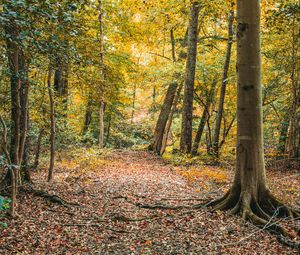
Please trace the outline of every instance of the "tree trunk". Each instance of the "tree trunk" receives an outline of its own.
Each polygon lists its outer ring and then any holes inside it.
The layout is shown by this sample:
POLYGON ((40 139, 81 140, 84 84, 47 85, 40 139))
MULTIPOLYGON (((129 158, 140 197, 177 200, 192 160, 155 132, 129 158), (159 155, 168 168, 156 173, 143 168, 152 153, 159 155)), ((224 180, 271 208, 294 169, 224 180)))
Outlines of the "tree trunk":
POLYGON ((18 44, 17 39, 19 35, 19 28, 12 17, 9 25, 5 27, 5 32, 8 37, 6 41, 7 49, 8 62, 10 74, 11 94, 11 127, 10 152, 10 156, 7 155, 7 160, 9 164, 8 168, 10 170, 6 176, 5 181, 10 183, 11 187, 11 197, 10 214, 14 217, 16 212, 17 200, 16 201, 18 183, 20 178, 19 177, 19 173, 20 159, 19 155, 20 141, 20 118, 21 114, 20 99, 20 94, 21 84, 19 64, 20 49, 18 44))
POLYGON ((274 198, 268 189, 266 182, 266 177, 264 161, 262 110, 261 60, 260 41, 260 0, 237 0, 237 19, 238 23, 237 34, 237 62, 238 78, 237 87, 238 91, 237 96, 237 120, 238 125, 237 134, 237 147, 236 170, 234 181, 232 186, 224 197, 214 201, 210 204, 214 210, 229 210, 233 214, 240 214, 243 218, 251 221, 259 226, 273 231, 279 234, 292 237, 291 235, 276 223, 270 224, 272 218, 277 212, 280 217, 294 216, 299 217, 299 212, 290 209, 274 198))
POLYGON ((19 58, 19 64, 21 76, 20 100, 21 111, 20 118, 20 136, 19 157, 19 161, 21 165, 20 167, 22 179, 26 182, 31 182, 30 172, 29 165, 28 165, 30 145, 28 133, 29 123, 29 108, 28 103, 30 84, 29 85, 28 69, 24 55, 21 50, 19 58))
POLYGON ((176 62, 176 58, 175 45, 175 41, 174 32, 172 28, 170 31, 171 46, 172 50, 172 61, 175 62, 176 62))
POLYGON ((88 98, 88 100, 86 108, 85 116, 84 120, 84 124, 82 132, 82 135, 85 136, 87 132, 92 119, 92 102, 90 98, 88 98))
POLYGON ((174 114, 177 109, 177 106, 180 96, 183 86, 183 82, 181 82, 180 85, 177 90, 177 93, 174 98, 172 108, 170 113, 168 119, 164 132, 162 140, 162 144, 161 148, 160 155, 163 155, 167 146, 167 143, 171 127, 173 119, 174 114))
POLYGON ((233 40, 233 27, 234 15, 234 11, 232 10, 229 15, 228 28, 228 38, 227 51, 224 65, 224 69, 222 83, 219 101, 219 104, 217 114, 214 131, 213 142, 212 152, 214 156, 214 157, 218 158, 219 156, 219 139, 221 127, 222 118, 223 114, 224 103, 226 91, 227 82, 228 76, 228 72, 230 64, 231 52, 233 40))
POLYGON ((104 147, 104 111, 105 105, 103 101, 101 101, 99 111, 99 138, 98 136, 99 147, 102 148, 104 147))
POLYGON ((199 2, 195 1, 197 2, 192 2, 190 17, 188 33, 188 52, 186 66, 186 72, 184 92, 183 108, 182 119, 182 123, 180 145, 180 150, 184 153, 190 153, 192 145, 192 131, 193 109, 193 102, 194 84, 195 76, 196 60, 197 52, 198 22, 198 18, 200 7, 199 2))
POLYGON ((193 144, 192 151, 192 155, 196 155, 198 151, 199 146, 203 132, 205 125, 206 124, 208 120, 210 107, 213 100, 213 97, 214 95, 217 82, 217 81, 215 78, 211 87, 209 94, 207 98, 206 105, 205 103, 203 112, 197 131, 195 139, 193 144))
POLYGON ((135 109, 136 94, 136 92, 137 86, 135 82, 133 91, 132 106, 131 120, 131 124, 133 124, 135 109))
POLYGON ((53 179, 54 164, 55 156, 55 134, 56 130, 55 125, 56 127, 55 114, 55 110, 53 94, 53 89, 51 85, 51 81, 52 71, 50 66, 49 70, 47 84, 48 82, 48 89, 50 108, 50 124, 51 128, 50 135, 50 160, 48 172, 48 182, 52 181, 53 179))
POLYGON ((37 169, 39 164, 39 160, 41 148, 42 139, 44 134, 44 130, 45 129, 41 128, 40 129, 37 142, 35 153, 35 158, 34 162, 33 169, 37 169))
POLYGON ((161 152, 163 137, 166 126, 171 110, 175 95, 177 87, 177 82, 172 82, 169 86, 162 106, 158 120, 156 125, 153 139, 151 144, 148 148, 158 154, 162 153, 161 152))
POLYGON ((100 33, 100 51, 101 71, 101 93, 102 93, 100 101, 99 112, 99 136, 98 138, 99 148, 103 148, 104 146, 104 109, 105 105, 104 96, 104 85, 106 81, 106 77, 105 70, 106 69, 104 61, 104 41, 103 20, 103 2, 102 0, 98 0, 98 4, 99 4, 98 8, 99 12, 98 21, 99 19, 100 33))

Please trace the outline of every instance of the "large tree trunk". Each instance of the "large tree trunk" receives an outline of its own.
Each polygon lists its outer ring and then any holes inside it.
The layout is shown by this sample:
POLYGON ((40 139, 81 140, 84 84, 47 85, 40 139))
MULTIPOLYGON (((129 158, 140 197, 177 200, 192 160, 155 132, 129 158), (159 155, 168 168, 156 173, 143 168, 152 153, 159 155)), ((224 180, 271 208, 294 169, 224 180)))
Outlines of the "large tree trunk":
POLYGON ((204 106, 203 114, 202 115, 197 131, 195 139, 193 144, 192 151, 192 155, 196 155, 198 150, 201 139, 205 125, 206 124, 208 120, 210 107, 213 100, 213 97, 214 95, 217 82, 217 79, 214 80, 208 95, 206 103, 204 106))
POLYGON ((196 64, 197 48, 198 26, 198 19, 199 11, 200 7, 199 2, 196 1, 192 3, 190 17, 188 33, 188 52, 186 66, 186 72, 184 92, 183 108, 182 117, 182 123, 180 145, 180 150, 185 153, 190 153, 192 146, 192 131, 193 109, 193 98, 194 88, 195 72, 196 64))
POLYGON ((232 10, 229 15, 228 28, 228 40, 226 56, 224 65, 224 69, 222 83, 221 89, 217 114, 214 131, 213 142, 212 152, 215 157, 218 158, 219 156, 219 139, 221 127, 223 112, 225 98, 228 75, 228 72, 230 64, 231 52, 233 40, 233 27, 234 15, 234 11, 232 10))
POLYGON ((175 95, 177 87, 177 82, 172 82, 169 86, 162 106, 158 120, 156 125, 153 139, 151 144, 148 148, 158 154, 162 153, 161 152, 163 137, 166 126, 171 110, 175 95))
POLYGON ((263 135, 262 110, 261 60, 260 39, 260 0, 237 0, 237 19, 238 23, 237 40, 237 62, 238 78, 237 87, 238 91, 237 112, 238 125, 237 136, 237 147, 236 170, 234 181, 232 186, 224 197, 211 203, 215 210, 219 209, 228 210, 233 214, 239 214, 245 219, 249 220, 258 225, 286 236, 292 236, 280 226, 274 222, 270 225, 270 217, 277 212, 279 216, 299 216, 299 213, 285 206, 280 202, 274 198, 267 187, 264 160, 263 135))

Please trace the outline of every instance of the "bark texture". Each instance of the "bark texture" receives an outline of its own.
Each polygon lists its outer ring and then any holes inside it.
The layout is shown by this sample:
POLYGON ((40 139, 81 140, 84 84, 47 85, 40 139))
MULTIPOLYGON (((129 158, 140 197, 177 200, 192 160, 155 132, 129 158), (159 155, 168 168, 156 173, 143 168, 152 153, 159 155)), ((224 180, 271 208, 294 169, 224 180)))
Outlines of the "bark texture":
POLYGON ((162 153, 161 152, 163 137, 166 126, 171 110, 177 88, 177 82, 172 82, 169 86, 162 106, 158 120, 156 125, 153 139, 151 144, 149 148, 151 150, 158 154, 162 153))
POLYGON ((199 2, 195 1, 197 2, 192 2, 190 13, 190 18, 188 32, 188 50, 186 66, 186 70, 184 92, 183 106, 182 119, 181 136, 180 143, 180 150, 185 153, 190 153, 192 146, 192 132, 193 110, 193 103, 194 85, 196 64, 197 48, 198 26, 198 19, 200 7, 199 2))
POLYGON ((237 87, 238 91, 237 112, 238 127, 237 134, 237 147, 236 170, 234 181, 232 186, 224 197, 215 201, 210 204, 214 210, 228 210, 233 214, 240 214, 243 218, 280 235, 293 238, 295 237, 287 231, 281 226, 274 222, 270 225, 271 217, 278 212, 278 216, 289 217, 299 217, 299 212, 286 206, 275 198, 270 192, 267 186, 264 161, 263 140, 262 109, 261 61, 260 40, 260 0, 239 0, 237 3, 237 19, 238 23, 237 40, 237 59, 238 81, 237 87))
POLYGON ((50 159, 48 173, 48 182, 52 181, 53 179, 54 164, 55 156, 55 137, 56 129, 55 112, 55 108, 53 94, 53 89, 51 85, 51 80, 52 72, 51 68, 49 68, 48 79, 47 84, 48 82, 48 91, 50 107, 50 159))
POLYGON ((164 132, 163 136, 161 149, 160 151, 160 155, 163 155, 167 146, 167 143, 170 131, 172 125, 173 117, 177 109, 177 105, 180 98, 181 93, 183 86, 183 82, 181 82, 177 90, 177 92, 174 98, 172 108, 170 113, 168 119, 164 132))

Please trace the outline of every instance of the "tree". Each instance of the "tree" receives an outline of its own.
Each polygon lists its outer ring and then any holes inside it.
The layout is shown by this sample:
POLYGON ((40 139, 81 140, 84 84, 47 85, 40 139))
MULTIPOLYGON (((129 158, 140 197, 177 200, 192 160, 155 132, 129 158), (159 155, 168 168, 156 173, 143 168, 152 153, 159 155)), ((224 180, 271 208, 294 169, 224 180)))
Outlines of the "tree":
POLYGON ((163 141, 163 137, 167 122, 169 117, 176 92, 178 84, 176 80, 170 84, 167 91, 159 117, 156 125, 153 139, 149 149, 152 150, 158 154, 161 154, 162 143, 163 141))
POLYGON ((99 138, 98 136, 99 147, 102 148, 104 147, 104 113, 105 109, 104 92, 104 84, 106 79, 104 57, 104 41, 103 22, 103 0, 98 0, 99 6, 99 16, 98 16, 100 28, 100 51, 101 71, 101 93, 102 93, 100 101, 99 114, 99 138))
POLYGON ((184 91, 183 107, 182 118, 181 137, 180 142, 180 150, 185 153, 190 153, 192 146, 192 132, 193 110, 193 100, 194 88, 195 74, 196 62, 197 50, 198 28, 198 18, 200 7, 199 2, 193 1, 191 6, 190 15, 189 27, 188 32, 188 50, 186 66, 185 82, 184 91))
POLYGON ((48 172, 48 182, 52 181, 53 179, 54 162, 55 158, 55 141, 56 129, 55 112, 55 108, 53 94, 53 89, 51 84, 51 80, 52 74, 51 64, 50 64, 47 81, 48 90, 50 109, 50 162, 48 172))
MULTIPOLYGON (((299 217, 299 212, 288 207, 274 197, 268 188, 267 184, 264 161, 263 135, 262 112, 261 59, 260 32, 260 0, 239 0, 237 3, 237 69, 238 77, 237 88, 238 92, 237 107, 237 120, 238 124, 237 137, 236 171, 233 183, 231 187, 224 197, 210 203, 214 210, 228 210, 233 214, 240 214, 245 220, 249 220, 262 227, 267 225, 271 219, 270 217, 277 211, 279 216, 288 217, 299 217)), ((278 224, 274 223, 268 225, 268 229, 285 236, 294 237, 278 224)))
POLYGON ((226 89, 228 77, 229 66, 230 64, 231 52, 233 41, 233 30, 234 12, 235 11, 231 10, 229 15, 228 24, 228 36, 227 49, 224 66, 223 76, 220 94, 217 115, 215 123, 213 139, 212 153, 217 159, 219 156, 219 139, 223 114, 224 103, 225 99, 226 89))
POLYGON ((210 113, 210 108, 213 101, 217 80, 217 78, 215 78, 213 82, 209 92, 207 96, 207 100, 206 103, 203 103, 204 105, 203 113, 200 121, 199 124, 196 135, 193 145, 191 153, 193 154, 191 155, 196 155, 198 150, 201 139, 204 129, 206 123, 207 123, 210 113))

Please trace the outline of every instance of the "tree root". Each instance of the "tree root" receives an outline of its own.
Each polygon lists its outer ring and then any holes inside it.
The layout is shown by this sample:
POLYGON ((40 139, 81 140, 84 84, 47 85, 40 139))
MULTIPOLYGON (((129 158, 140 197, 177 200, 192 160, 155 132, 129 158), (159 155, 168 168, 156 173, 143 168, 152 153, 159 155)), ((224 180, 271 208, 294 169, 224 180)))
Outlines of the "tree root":
POLYGON ((41 197, 47 200, 48 201, 62 205, 66 207, 75 206, 79 206, 79 204, 75 203, 69 202, 57 195, 52 195, 47 192, 46 191, 33 189, 31 186, 30 188, 25 190, 27 192, 31 193, 35 196, 41 197))
POLYGON ((147 220, 156 219, 154 218, 158 218, 161 216, 155 215, 149 217, 137 218, 130 218, 126 216, 122 215, 113 215, 112 220, 116 221, 131 222, 137 222, 147 220))
POLYGON ((297 236, 297 231, 292 230, 288 230, 282 226, 279 222, 275 222, 273 218, 281 218, 285 219, 290 218, 293 220, 298 220, 300 219, 298 210, 293 209, 285 205, 279 201, 268 191, 265 192, 257 199, 248 192, 241 193, 237 195, 237 193, 229 190, 222 198, 212 201, 207 205, 212 208, 212 211, 221 210, 225 210, 234 215, 240 215, 243 219, 251 222, 255 225, 263 229, 268 231, 276 236, 279 241, 284 244, 295 249, 300 249, 300 242, 294 241, 297 236))
POLYGON ((205 207, 205 205, 201 204, 195 204, 190 206, 188 205, 180 205, 176 206, 163 204, 144 204, 135 202, 131 200, 127 197, 121 196, 116 196, 118 197, 114 197, 114 199, 123 199, 127 202, 140 208, 144 209, 148 209, 157 210, 155 209, 164 210, 171 210, 190 209, 199 209, 205 207))

